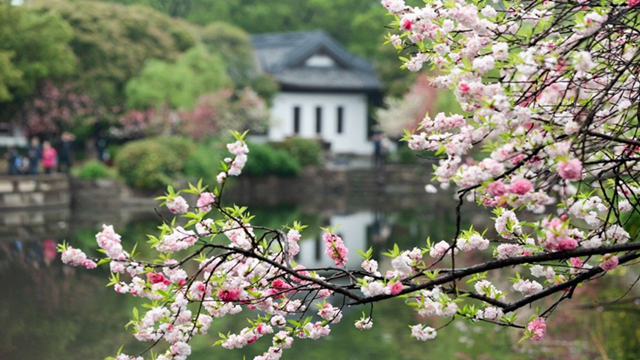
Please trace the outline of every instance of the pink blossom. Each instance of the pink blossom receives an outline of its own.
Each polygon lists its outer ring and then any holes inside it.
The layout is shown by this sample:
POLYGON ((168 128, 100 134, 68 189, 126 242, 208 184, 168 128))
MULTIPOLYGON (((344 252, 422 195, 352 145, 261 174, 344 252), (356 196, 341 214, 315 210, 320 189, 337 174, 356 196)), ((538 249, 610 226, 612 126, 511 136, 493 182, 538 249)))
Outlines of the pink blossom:
POLYGON ((323 237, 325 245, 325 254, 331 258, 336 266, 345 266, 348 261, 348 250, 345 245, 342 239, 338 236, 334 234, 328 233, 324 233, 323 237))
POLYGON ((131 356, 124 354, 120 354, 114 359, 117 360, 143 360, 143 357, 137 357, 131 356))
POLYGON ((271 325, 279 327, 285 327, 287 323, 285 318, 284 317, 280 315, 275 315, 277 316, 273 316, 270 321, 271 325))
POLYGON ((87 259, 86 254, 82 250, 76 249, 70 246, 62 253, 61 258, 62 262, 69 265, 76 266, 84 265, 85 260, 87 259))
POLYGON ((512 182, 509 188, 509 191, 514 194, 519 195, 524 195, 533 190, 533 186, 529 180, 527 179, 519 179, 517 180, 512 182))
POLYGON ((114 230, 112 226, 108 226, 103 224, 103 229, 100 233, 96 234, 96 240, 99 246, 104 249, 108 257, 112 259, 117 259, 121 260, 126 258, 129 256, 123 250, 121 243, 121 237, 114 230))
POLYGON ((475 70, 480 74, 484 74, 492 69, 495 65, 495 60, 492 56, 488 55, 486 56, 481 57, 474 59, 474 60, 472 65, 474 70, 475 70))
POLYGON ((411 14, 408 14, 403 16, 403 17, 400 21, 400 27, 404 30, 411 30, 414 24, 415 19, 415 15, 411 14))
POLYGON ((245 142, 239 140, 235 142, 227 144, 227 148, 229 152, 236 156, 245 155, 243 154, 249 153, 249 150, 245 142))
POLYGON ((496 251, 497 255, 497 258, 501 260, 513 257, 522 256, 524 252, 524 248, 520 245, 516 244, 502 244, 497 247, 496 251))
POLYGON ((578 245, 578 242, 574 239, 570 237, 564 237, 557 246, 556 250, 571 250, 575 249, 578 245))
POLYGON ((225 179, 227 176, 228 175, 224 172, 220 172, 216 177, 216 181, 220 184, 222 184, 225 179))
POLYGON ((216 200, 216 198, 214 194, 210 192, 203 192, 199 197, 197 201, 197 206, 201 211, 205 212, 209 212, 211 209, 216 200))
POLYGON ((527 328, 528 330, 531 334, 531 340, 536 341, 540 340, 544 337, 546 330, 546 326, 545 321, 542 317, 537 317, 532 321, 527 324, 527 328))
POLYGON ((366 259, 361 263, 361 267, 366 271, 372 273, 374 273, 378 271, 378 264, 376 260, 370 259, 366 259))
POLYGON ((166 253, 170 252, 174 252, 186 249, 195 244, 197 237, 194 231, 190 230, 186 230, 179 226, 175 228, 173 232, 169 234, 164 236, 156 245, 156 249, 160 252, 166 253))
POLYGON ((520 292, 524 295, 526 296, 531 295, 540 291, 543 289, 542 285, 535 281, 531 281, 527 279, 525 280, 521 280, 515 283, 514 283, 513 287, 516 291, 520 292))
POLYGON ((161 284, 169 285, 172 283, 162 274, 160 273, 150 272, 146 274, 147 278, 150 282, 152 284, 163 283, 161 284))
POLYGON ((373 322, 371 318, 367 317, 359 320, 355 322, 355 327, 360 330, 367 330, 372 328, 373 324, 373 322))
POLYGON ((191 354, 191 346, 184 342, 177 342, 172 345, 171 344, 170 350, 172 355, 177 358, 178 357, 185 359, 191 354))
MULTIPOLYGON (((449 251, 450 246, 447 242, 443 240, 432 246, 430 250, 430 256, 434 258, 438 258, 443 256, 446 254, 450 254, 450 249, 449 251)), ((459 249, 455 248, 454 247, 454 252, 457 253, 459 249)))
POLYGON ((391 42, 393 46, 401 46, 402 44, 402 39, 397 35, 392 35, 390 38, 390 42, 391 42))
POLYGON ((415 326, 411 326, 411 331, 412 337, 413 337, 420 341, 424 341, 428 340, 433 339, 437 336, 437 333, 435 329, 431 327, 420 325, 413 325, 415 326))
POLYGON ((573 160, 559 162, 557 169, 560 177, 566 180, 581 180, 582 165, 581 161, 577 159, 571 159, 573 160))
POLYGON ((97 265, 94 261, 87 259, 83 261, 81 265, 88 269, 93 269, 97 267, 97 265))
POLYGON ((403 289, 403 286, 401 282, 397 281, 395 282, 391 282, 387 285, 389 289, 391 295, 396 295, 400 293, 403 289))
POLYGON ((502 309, 496 307, 490 306, 484 310, 484 318, 488 320, 494 321, 498 321, 504 314, 502 310, 502 309))
POLYGON ((382 4, 390 13, 395 14, 399 13, 405 8, 405 4, 404 0, 382 0, 381 2, 382 4))
POLYGON ((318 315, 331 323, 339 323, 342 318, 342 313, 340 309, 340 308, 335 307, 328 303, 327 303, 318 311, 318 315))
POLYGON ((174 214, 183 214, 187 212, 189 207, 189 206, 185 199, 181 196, 177 196, 167 201, 166 205, 170 212, 174 214))
POLYGON ((300 250, 300 247, 298 243, 301 237, 301 235, 298 230, 291 229, 287 234, 288 251, 288 255, 290 258, 298 254, 300 250))
POLYGON ((489 183, 485 188, 488 194, 493 197, 498 196, 504 195, 507 191, 507 187, 500 181, 496 181, 489 183))
POLYGON ((291 288, 291 285, 290 285, 283 280, 281 279, 275 279, 271 284, 271 288, 269 292, 270 294, 275 295, 274 299, 280 298, 285 295, 286 295, 287 290, 291 288))
POLYGON ((636 5, 640 4, 640 0, 628 0, 627 3, 629 7, 632 7, 636 5))
POLYGON ((601 259, 599 266, 602 270, 609 271, 615 269, 618 265, 619 264, 619 260, 617 256, 614 256, 610 254, 605 254, 601 259))
POLYGON ((580 258, 576 257, 573 257, 569 259, 571 266, 575 267, 576 268, 580 268, 582 267, 584 263, 580 258))
POLYGON ((228 302, 238 301, 241 291, 240 290, 232 289, 229 290, 225 289, 220 289, 218 292, 218 297, 219 297, 221 301, 228 302))

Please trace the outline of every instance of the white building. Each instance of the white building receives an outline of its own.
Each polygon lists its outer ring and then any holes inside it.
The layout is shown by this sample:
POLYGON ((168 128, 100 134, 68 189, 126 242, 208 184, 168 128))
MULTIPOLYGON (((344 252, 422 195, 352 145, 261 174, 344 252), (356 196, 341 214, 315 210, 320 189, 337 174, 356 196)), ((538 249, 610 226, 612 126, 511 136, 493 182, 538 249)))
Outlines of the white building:
POLYGON ((369 62, 348 52, 344 47, 322 31, 307 32, 276 33, 253 35, 252 39, 259 70, 271 74, 280 86, 280 92, 274 97, 271 112, 271 120, 267 135, 268 141, 281 141, 291 136, 321 139, 330 144, 330 150, 335 153, 369 155, 373 153, 373 146, 369 140, 368 115, 369 97, 380 90, 380 82, 369 62))
POLYGON ((6 147, 10 146, 21 147, 26 147, 28 144, 28 140, 25 134, 24 128, 14 121, 9 122, 0 122, 0 147, 6 147))

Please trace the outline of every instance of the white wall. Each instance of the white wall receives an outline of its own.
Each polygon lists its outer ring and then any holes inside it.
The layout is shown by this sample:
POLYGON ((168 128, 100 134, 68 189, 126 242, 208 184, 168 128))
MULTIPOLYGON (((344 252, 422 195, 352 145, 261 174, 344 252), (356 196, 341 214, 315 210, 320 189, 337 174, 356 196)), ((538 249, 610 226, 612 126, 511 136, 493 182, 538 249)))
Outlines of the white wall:
POLYGON ((373 147, 367 137, 367 99, 366 94, 307 93, 281 92, 275 96, 271 110, 271 120, 268 135, 270 141, 281 141, 290 136, 294 135, 294 107, 300 107, 300 131, 299 136, 307 138, 317 138, 316 129, 316 107, 322 107, 322 129, 321 138, 331 144, 331 151, 335 153, 342 153, 372 155, 373 147), (343 106, 343 132, 339 134, 337 130, 337 108, 343 106))
POLYGON ((26 147, 28 144, 28 140, 24 133, 24 129, 16 122, 12 122, 3 124, 3 128, 0 132, 0 147, 14 146, 21 147, 26 147))

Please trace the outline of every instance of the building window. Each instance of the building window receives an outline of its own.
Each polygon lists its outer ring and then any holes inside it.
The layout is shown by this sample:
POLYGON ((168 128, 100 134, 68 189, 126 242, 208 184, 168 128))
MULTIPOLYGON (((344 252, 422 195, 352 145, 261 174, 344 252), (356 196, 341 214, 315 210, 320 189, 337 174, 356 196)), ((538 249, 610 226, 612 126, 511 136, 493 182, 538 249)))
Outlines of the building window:
POLYGON ((317 54, 312 56, 305 61, 305 66, 310 67, 323 67, 323 68, 336 66, 335 61, 330 57, 326 55, 321 54, 317 54))
POLYGON ((344 123, 344 110, 342 106, 339 106, 337 109, 337 133, 339 134, 343 133, 344 126, 343 121, 344 123))
POLYGON ((316 107, 316 132, 317 134, 321 134, 322 130, 322 108, 320 107, 316 107))
POLYGON ((299 134, 300 132, 300 121, 301 110, 299 106, 295 106, 297 107, 294 107, 294 132, 295 134, 299 134))

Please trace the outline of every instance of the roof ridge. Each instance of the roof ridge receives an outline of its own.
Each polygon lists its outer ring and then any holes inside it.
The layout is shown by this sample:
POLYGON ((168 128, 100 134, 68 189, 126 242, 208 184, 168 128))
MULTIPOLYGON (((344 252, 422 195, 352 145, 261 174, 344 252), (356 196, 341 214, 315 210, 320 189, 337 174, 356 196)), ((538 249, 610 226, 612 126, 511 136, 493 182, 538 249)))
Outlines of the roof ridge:
MULTIPOLYGON (((323 48, 335 61, 343 66, 342 71, 353 73, 360 73, 359 77, 372 86, 379 86, 379 81, 371 63, 367 60, 350 52, 346 47, 321 28, 314 30, 252 34, 251 39, 258 60, 263 70, 277 78, 284 76, 289 79, 284 73, 298 72, 304 69, 298 69, 296 66, 323 48)), ((289 82, 282 77, 281 81, 289 82)), ((325 71, 334 71, 330 68, 325 71)))

